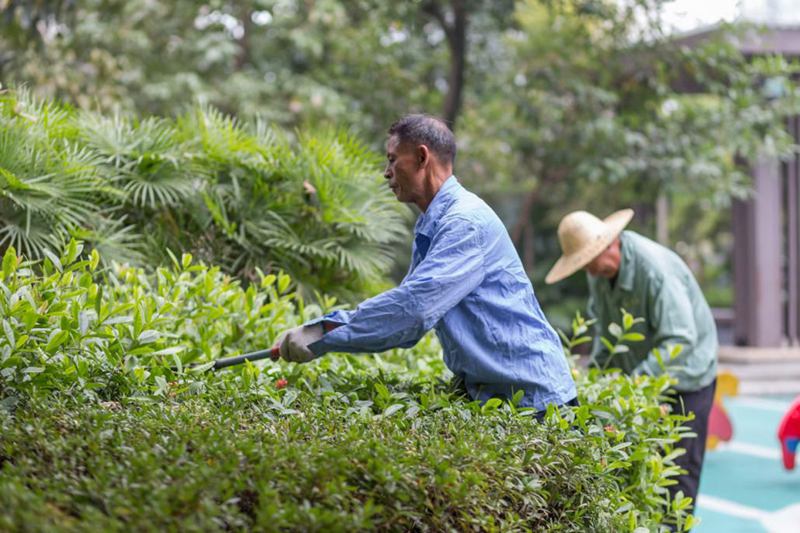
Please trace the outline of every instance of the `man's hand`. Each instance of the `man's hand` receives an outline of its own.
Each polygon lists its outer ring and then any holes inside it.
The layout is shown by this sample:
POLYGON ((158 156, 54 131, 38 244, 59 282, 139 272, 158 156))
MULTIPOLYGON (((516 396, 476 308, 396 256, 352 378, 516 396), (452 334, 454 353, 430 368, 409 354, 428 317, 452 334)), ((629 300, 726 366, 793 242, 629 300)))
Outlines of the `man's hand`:
POLYGON ((276 342, 275 345, 280 347, 280 354, 283 359, 294 362, 301 363, 309 362, 317 357, 308 349, 309 345, 321 339, 324 334, 321 322, 310 326, 300 326, 289 330, 283 333, 276 342))

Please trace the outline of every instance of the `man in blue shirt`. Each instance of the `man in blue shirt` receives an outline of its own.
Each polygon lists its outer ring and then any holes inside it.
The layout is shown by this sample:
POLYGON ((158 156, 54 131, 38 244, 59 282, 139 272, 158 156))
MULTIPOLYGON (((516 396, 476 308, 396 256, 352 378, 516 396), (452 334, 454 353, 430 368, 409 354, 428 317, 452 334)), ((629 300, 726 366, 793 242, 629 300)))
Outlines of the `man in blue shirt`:
POLYGON ((456 149, 455 137, 441 120, 423 115, 410 115, 393 124, 388 130, 386 180, 399 201, 414 204, 422 211, 415 226, 411 268, 400 285, 361 303, 354 311, 337 311, 286 332, 277 343, 283 359, 303 363, 329 352, 379 352, 397 347, 413 347, 429 329, 435 328, 448 368, 462 381, 470 397, 484 402, 492 397, 511 398, 519 389, 525 392, 519 405, 544 410, 548 404, 575 405, 576 390, 559 338, 544 316, 507 231, 493 210, 478 197, 462 187, 452 172, 456 149))

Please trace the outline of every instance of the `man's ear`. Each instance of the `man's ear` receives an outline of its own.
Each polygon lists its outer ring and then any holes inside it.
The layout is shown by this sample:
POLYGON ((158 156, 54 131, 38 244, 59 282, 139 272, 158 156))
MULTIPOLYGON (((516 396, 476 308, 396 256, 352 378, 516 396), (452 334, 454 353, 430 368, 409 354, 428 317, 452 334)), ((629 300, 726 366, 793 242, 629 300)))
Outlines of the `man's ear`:
POLYGON ((430 151, 426 145, 419 145, 417 149, 417 159, 418 167, 422 167, 429 160, 431 155, 430 151))

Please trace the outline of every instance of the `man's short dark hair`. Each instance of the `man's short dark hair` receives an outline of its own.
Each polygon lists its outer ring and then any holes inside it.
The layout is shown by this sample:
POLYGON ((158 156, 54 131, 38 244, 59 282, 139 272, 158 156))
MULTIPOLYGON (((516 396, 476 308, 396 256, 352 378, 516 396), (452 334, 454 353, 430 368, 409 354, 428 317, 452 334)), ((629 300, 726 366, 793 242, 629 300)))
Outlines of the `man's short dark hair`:
POLYGON ((388 132, 389 136, 396 136, 401 143, 408 142, 417 145, 424 144, 442 163, 453 164, 456 156, 456 146, 454 134, 443 120, 432 116, 420 114, 411 114, 400 119, 390 126, 388 132))

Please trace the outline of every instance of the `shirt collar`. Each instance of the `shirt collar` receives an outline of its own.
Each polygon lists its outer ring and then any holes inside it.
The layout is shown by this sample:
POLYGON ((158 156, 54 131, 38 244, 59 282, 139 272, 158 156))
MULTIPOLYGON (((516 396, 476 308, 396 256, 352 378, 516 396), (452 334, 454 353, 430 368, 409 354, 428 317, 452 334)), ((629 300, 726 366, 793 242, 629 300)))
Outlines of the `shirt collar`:
POLYGON ((443 184, 430 203, 426 211, 419 216, 415 226, 415 233, 424 235, 430 238, 435 231, 436 226, 438 222, 445 213, 454 199, 457 192, 461 187, 456 177, 452 174, 443 184))

